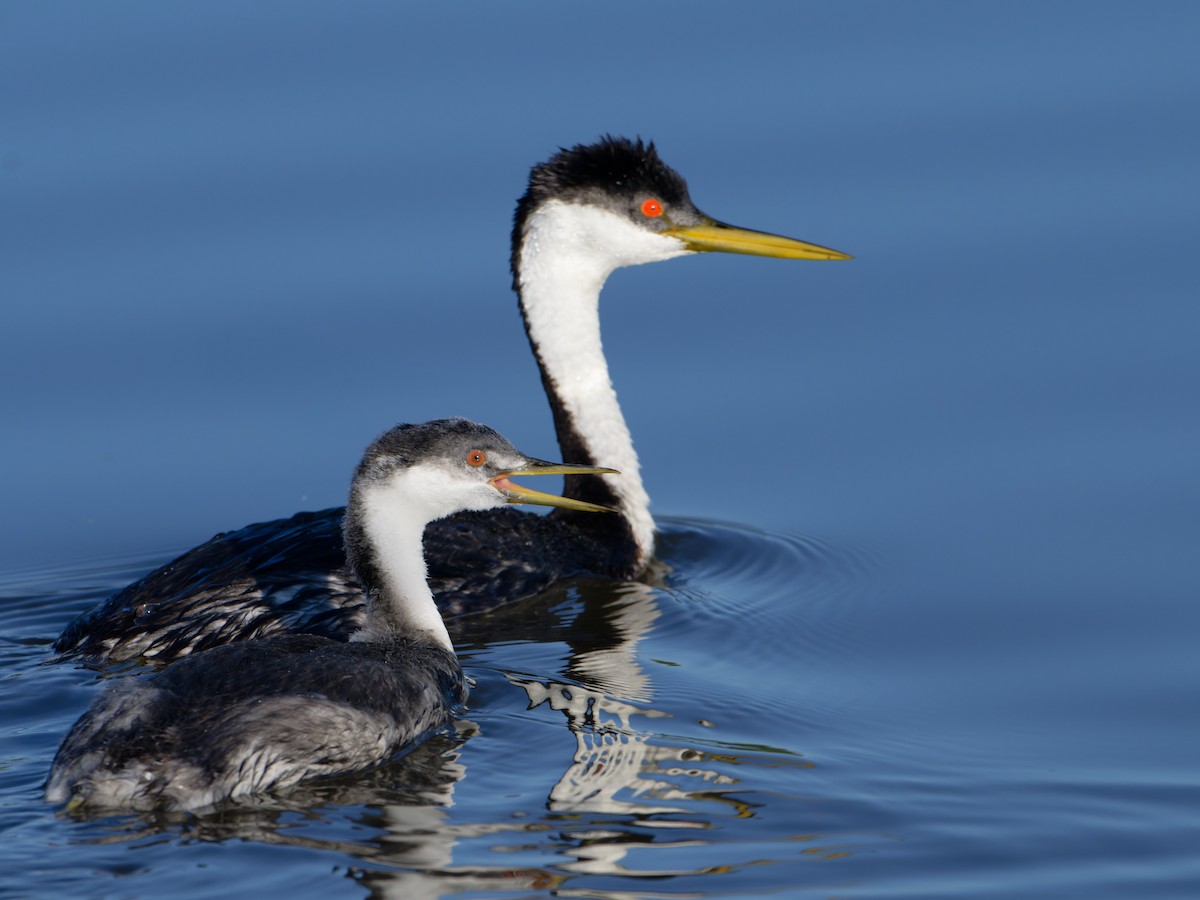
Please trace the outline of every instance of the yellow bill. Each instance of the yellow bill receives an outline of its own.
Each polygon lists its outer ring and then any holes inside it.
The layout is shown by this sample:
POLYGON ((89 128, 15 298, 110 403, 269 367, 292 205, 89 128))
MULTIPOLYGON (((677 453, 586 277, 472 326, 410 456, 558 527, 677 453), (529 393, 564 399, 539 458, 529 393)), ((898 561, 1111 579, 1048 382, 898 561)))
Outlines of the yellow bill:
POLYGON ((722 252, 791 259, 824 260, 848 260, 854 258, 848 254, 808 242, 769 233, 740 228, 712 220, 700 224, 668 229, 662 233, 683 241, 689 249, 695 252, 722 252))
POLYGON ((525 466, 499 473, 488 482, 505 495, 509 503, 552 506, 567 509, 592 512, 615 512, 612 508, 534 490, 511 482, 510 477, 546 475, 619 474, 615 469, 560 463, 527 458, 525 466))

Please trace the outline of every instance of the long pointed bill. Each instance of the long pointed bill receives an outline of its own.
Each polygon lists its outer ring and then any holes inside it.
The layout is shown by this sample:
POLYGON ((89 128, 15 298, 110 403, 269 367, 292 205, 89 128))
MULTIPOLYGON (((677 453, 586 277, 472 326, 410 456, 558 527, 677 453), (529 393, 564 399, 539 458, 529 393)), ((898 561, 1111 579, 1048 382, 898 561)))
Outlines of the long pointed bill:
POLYGON ((544 475, 619 474, 616 469, 550 462, 529 458, 523 467, 502 472, 491 479, 490 483, 505 495, 509 503, 551 506, 589 512, 614 512, 612 508, 530 489, 509 481, 509 477, 544 475))
POLYGON ((854 258, 842 252, 810 243, 773 234, 744 229, 711 220, 702 224, 680 228, 671 228, 662 233, 676 238, 684 242, 688 249, 697 252, 722 252, 791 259, 824 260, 846 260, 854 258))

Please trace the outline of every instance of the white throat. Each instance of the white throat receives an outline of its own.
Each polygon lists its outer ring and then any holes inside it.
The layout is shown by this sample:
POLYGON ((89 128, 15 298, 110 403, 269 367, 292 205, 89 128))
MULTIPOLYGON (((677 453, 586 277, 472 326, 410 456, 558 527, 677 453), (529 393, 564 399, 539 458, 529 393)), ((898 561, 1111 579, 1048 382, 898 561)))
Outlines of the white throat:
POLYGON ((488 509, 504 505, 504 499, 496 490, 482 481, 469 483, 443 469, 418 465, 394 474, 388 481, 365 486, 361 498, 363 527, 382 580, 378 595, 369 599, 365 627, 350 637, 355 641, 377 641, 397 633, 408 634, 425 633, 429 638, 453 653, 453 645, 429 587, 423 547, 423 532, 428 523, 462 509, 488 509))
POLYGON ((648 558, 653 551, 654 527, 636 453, 613 386, 602 347, 598 307, 600 292, 609 274, 617 268, 668 259, 689 253, 681 242, 640 228, 611 211, 553 200, 544 204, 527 219, 518 262, 520 298, 532 339, 542 362, 594 463, 618 469, 622 474, 607 481, 617 494, 619 508, 629 521, 642 559, 648 558))

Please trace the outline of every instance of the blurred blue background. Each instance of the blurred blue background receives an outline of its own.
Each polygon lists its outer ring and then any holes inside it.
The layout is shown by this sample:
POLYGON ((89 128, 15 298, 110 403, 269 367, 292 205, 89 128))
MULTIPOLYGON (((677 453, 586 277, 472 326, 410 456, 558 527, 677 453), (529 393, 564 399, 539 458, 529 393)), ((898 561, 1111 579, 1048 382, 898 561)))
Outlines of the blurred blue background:
MULTIPOLYGON (((649 138, 688 180, 698 207, 727 222, 804 238, 855 254, 853 263, 789 263, 715 254, 615 273, 601 300, 605 345, 658 515, 712 518, 879 552, 896 580, 891 604, 860 611, 854 627, 854 690, 867 731, 903 721, 891 748, 940 773, 950 760, 1002 758, 1022 772, 1063 772, 1058 799, 1024 800, 1061 834, 1104 817, 1160 822, 1162 832, 1107 847, 1158 850, 1175 876, 1195 878, 1196 703, 1200 520, 1200 252, 1200 6, 1188 3, 618 4, 12 3, 0 5, 0 541, 0 573, 45 572, 87 561, 171 553, 244 523, 340 504, 361 447, 393 422, 459 414, 489 422, 531 454, 556 455, 552 425, 508 282, 508 228, 531 163, 607 132, 649 138), (1119 804, 1047 820, 1077 785, 1155 785, 1119 804)), ((988 803, 1019 794, 1000 778, 988 803)), ((1074 873, 1099 871, 1085 853, 1074 873)))
POLYGON ((551 425, 508 286, 507 241, 512 208, 531 163, 605 132, 651 137, 711 215, 844 248, 859 257, 848 265, 791 264, 712 256, 616 274, 603 301, 606 347, 659 513, 696 514, 824 533, 985 527, 995 513, 1028 518, 1030 554, 1050 540, 1089 544, 1100 566, 1124 559, 1125 527, 1160 528, 1163 552, 1197 537, 1196 295, 1200 127, 1194 46, 1200 14, 1187 5, 1048 4, 1029 11, 949 4, 761 5, 740 14, 726 5, 642 6, 305 4, 15 4, 0 9, 0 348, 6 520, 0 554, 3 568, 185 544, 248 521, 341 502, 351 465, 367 440, 393 422, 459 413, 489 421, 536 453, 554 450, 551 425), (715 493, 708 458, 739 461, 715 493))

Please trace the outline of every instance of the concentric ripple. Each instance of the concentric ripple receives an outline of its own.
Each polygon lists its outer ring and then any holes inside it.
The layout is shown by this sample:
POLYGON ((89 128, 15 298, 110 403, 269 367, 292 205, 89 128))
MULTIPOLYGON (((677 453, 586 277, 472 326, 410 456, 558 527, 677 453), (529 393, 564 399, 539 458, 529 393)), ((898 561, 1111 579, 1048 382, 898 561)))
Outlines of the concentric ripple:
MULTIPOLYGON (((870 550, 838 544, 815 537, 778 534, 736 524, 694 519, 665 519, 660 534, 658 556, 665 568, 664 590, 703 619, 714 618, 736 632, 761 629, 788 639, 774 644, 791 655, 798 653, 822 655, 843 651, 851 642, 847 630, 854 619, 868 607, 880 586, 880 561, 870 550)), ((772 643, 753 639, 761 651, 771 652, 772 643)))

